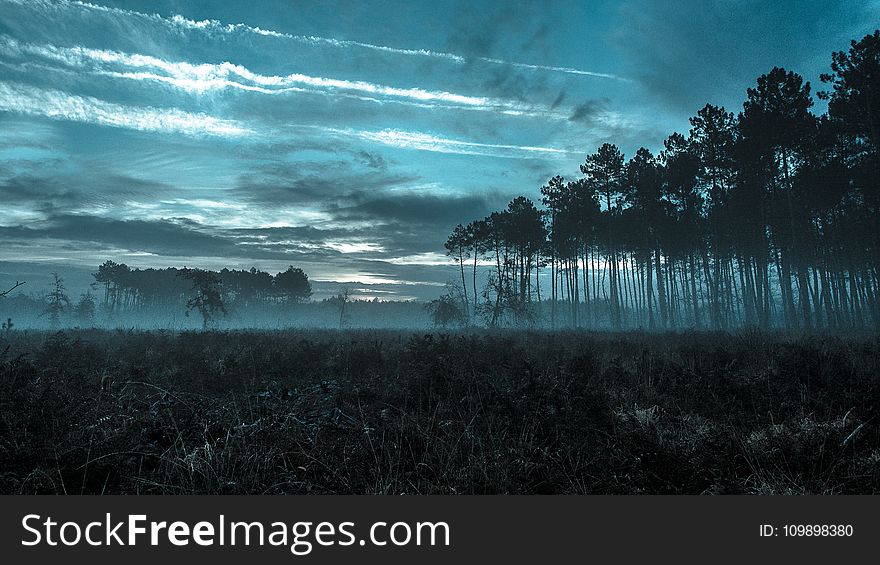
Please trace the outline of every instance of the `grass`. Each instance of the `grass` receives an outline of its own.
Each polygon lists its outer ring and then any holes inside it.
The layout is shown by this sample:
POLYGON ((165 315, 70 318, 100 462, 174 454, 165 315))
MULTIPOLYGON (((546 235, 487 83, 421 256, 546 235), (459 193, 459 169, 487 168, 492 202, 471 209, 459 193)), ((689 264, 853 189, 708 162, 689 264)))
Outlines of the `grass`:
POLYGON ((876 337, 797 337, 760 333, 574 333, 522 332, 430 334, 394 331, 144 332, 75 330, 60 332, 10 332, 0 343, 0 493, 254 494, 376 493, 381 494, 611 493, 714 494, 880 493, 880 340, 876 337))

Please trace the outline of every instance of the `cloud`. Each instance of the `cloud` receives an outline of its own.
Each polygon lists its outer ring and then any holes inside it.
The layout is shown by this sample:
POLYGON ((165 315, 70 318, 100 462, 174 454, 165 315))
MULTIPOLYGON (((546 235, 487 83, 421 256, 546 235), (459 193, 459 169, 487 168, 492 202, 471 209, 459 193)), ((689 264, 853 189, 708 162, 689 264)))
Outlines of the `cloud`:
POLYGON ((394 178, 382 173, 345 169, 320 177, 303 167, 297 166, 288 170, 286 179, 281 170, 259 182, 244 179, 235 194, 247 201, 277 208, 293 205, 298 212, 310 212, 304 219, 292 214, 283 216, 293 225, 236 230, 236 234, 254 238, 250 244, 283 246, 295 241, 311 249, 326 248, 329 242, 337 242, 329 248, 340 250, 342 243, 359 246, 361 252, 368 252, 377 259, 393 254, 410 255, 440 250, 448 232, 454 225, 487 215, 492 208, 503 204, 505 199, 493 190, 477 194, 438 192, 436 188, 420 186, 415 180, 394 178))
MULTIPOLYGON (((221 119, 202 113, 188 113, 175 108, 163 109, 119 105, 92 97, 81 96, 14 83, 0 82, 0 110, 15 113, 151 132, 176 133, 191 136, 212 136, 230 138, 258 135, 257 131, 233 120, 221 119)), ((352 138, 398 148, 454 154, 518 158, 531 154, 538 154, 563 156, 569 152, 562 149, 547 147, 481 143, 444 138, 424 133, 389 129, 377 131, 367 131, 316 126, 289 126, 342 138, 352 138)), ((272 132, 262 131, 267 135, 272 132)))
POLYGON ((561 90, 557 96, 552 103, 550 107, 551 110, 554 110, 560 106, 566 99, 567 95, 566 91, 561 90))
POLYGON ((347 22, 332 18, 332 8, 309 8, 309 18, 293 22, 293 11, 270 20, 262 7, 165 2, 143 9, 161 11, 170 6, 194 17, 143 14, 115 7, 137 5, 127 0, 97 3, 0 0, 0 64, 5 72, 0 84, 0 121, 21 123, 20 131, 46 127, 56 135, 44 149, 25 149, 31 133, 16 141, 0 157, 0 189, 9 205, 0 236, 4 250, 20 257, 94 262, 96 257, 159 265, 190 263, 209 267, 302 264, 315 277, 345 281, 443 282, 446 270, 442 244, 453 226, 484 216, 503 205, 516 192, 532 193, 553 173, 577 168, 585 147, 622 120, 616 113, 601 110, 598 96, 616 97, 627 85, 610 74, 584 81, 590 70, 530 64, 569 61, 565 49, 574 25, 553 27, 551 14, 508 37, 488 29, 492 44, 479 55, 465 44, 440 51, 401 49, 378 42, 442 47, 449 16, 426 22, 420 7, 401 15, 401 33, 382 40, 379 31, 363 30, 362 10, 350 10, 347 22), (307 25, 328 35, 371 39, 371 44, 326 37, 292 36, 275 30, 301 30, 307 25), (258 22, 263 28, 221 21, 258 22))
POLYGON ((589 124, 594 123, 606 114, 610 101, 608 98, 601 98, 587 101, 574 107, 568 120, 575 122, 580 122, 589 124))
POLYGON ((376 193, 418 181, 419 176, 388 172, 386 169, 367 166, 366 169, 356 168, 346 161, 302 161, 292 162, 274 162, 252 167, 250 171, 240 176, 231 194, 246 201, 275 206, 298 204, 318 208, 348 197, 355 189, 376 193))
MULTIPOLYGON (((49 13, 73 9, 138 19, 184 31, 200 32, 210 36, 217 36, 246 34, 342 49, 355 48, 393 55, 435 59, 462 65, 468 63, 468 58, 454 53, 437 51, 426 49, 407 49, 356 41, 307 35, 296 35, 262 28, 241 23, 224 23, 214 19, 192 20, 177 14, 167 18, 159 15, 75 1, 60 0, 56 3, 50 3, 43 0, 0 0, 49 13)), ((531 64, 488 57, 477 57, 476 59, 485 63, 539 71, 594 77, 627 80, 612 74, 595 72, 569 67, 531 64)))
POLYGON ((483 156, 511 159, 554 158, 564 158, 580 152, 554 147, 484 143, 444 137, 423 132, 388 128, 381 130, 360 130, 349 128, 339 128, 311 125, 295 125, 288 128, 301 132, 312 132, 321 135, 325 140, 352 141, 359 141, 383 145, 399 149, 422 151, 445 154, 483 156))
POLYGON ((128 250, 167 255, 210 255, 221 256, 234 254, 235 246, 233 242, 198 230, 185 222, 166 220, 159 221, 123 220, 86 215, 59 214, 28 227, 22 226, 0 227, 0 237, 4 240, 32 241, 46 238, 59 240, 107 244, 128 250))
MULTIPOLYGON (((526 115, 561 118, 528 104, 490 97, 465 95, 448 91, 417 88, 401 88, 360 80, 339 79, 295 73, 280 76, 255 73, 246 67, 228 62, 195 64, 182 61, 171 61, 147 55, 81 47, 62 47, 21 42, 8 36, 0 35, 0 49, 5 55, 19 58, 34 57, 60 64, 69 68, 98 75, 137 81, 149 81, 166 84, 192 94, 203 94, 213 91, 232 89, 268 94, 284 94, 303 93, 350 96, 361 100, 381 102, 386 99, 398 99, 417 107, 439 109, 453 109, 458 108, 493 112, 516 116, 526 115)), ((509 83, 514 77, 508 73, 495 73, 498 83, 489 85, 495 91, 514 91, 512 84, 500 89, 502 82, 509 83)), ((520 79, 514 93, 522 93, 528 90, 528 85, 520 79)))
POLYGON ((612 79, 627 82, 632 82, 631 79, 613 74, 589 71, 568 67, 540 65, 512 62, 508 62, 498 59, 480 57, 479 60, 486 62, 510 66, 515 68, 535 70, 541 70, 565 73, 569 74, 612 79))
POLYGON ((507 158, 520 158, 531 155, 540 154, 547 156, 565 156, 569 154, 567 150, 549 147, 494 144, 471 142, 440 137, 424 133, 391 129, 387 129, 379 131, 361 131, 337 130, 340 134, 353 136, 368 141, 376 142, 398 148, 445 153, 488 156, 507 158))
POLYGON ((388 171, 388 161, 379 154, 370 152, 363 150, 355 151, 355 156, 359 162, 367 166, 368 168, 380 171, 388 171))
POLYGON ((44 161, 38 172, 12 176, 0 182, 0 193, 5 204, 11 206, 26 206, 42 214, 64 210, 69 212, 87 208, 94 208, 118 205, 131 200, 152 200, 173 192, 173 187, 157 182, 140 179, 124 174, 102 170, 75 168, 63 162, 56 163, 51 167, 44 161), (68 167, 68 171, 61 173, 53 173, 51 169, 56 167, 68 167))
POLYGON ((617 29, 613 33, 614 42, 640 85, 675 111, 694 112, 708 101, 735 109, 744 98, 746 88, 752 86, 757 75, 768 72, 773 66, 783 66, 806 75, 814 81, 830 62, 831 51, 847 48, 850 40, 873 30, 880 16, 880 6, 875 2, 844 0, 801 0, 793 7, 791 3, 754 0, 670 0, 660 3, 649 0, 637 0, 621 4, 617 29))
POLYGON ((188 113, 175 108, 163 109, 120 105, 91 97, 73 95, 57 90, 42 89, 15 83, 0 82, 0 111, 121 128, 151 132, 171 132, 191 136, 210 136, 234 138, 253 134, 252 130, 233 121, 216 118, 202 113, 188 113))
MULTIPOLYGON (((436 226, 448 226, 450 230, 455 224, 487 215, 492 208, 490 201, 495 200, 494 195, 470 195, 456 194, 446 195, 424 194, 414 192, 386 194, 377 196, 359 190, 350 197, 352 204, 342 207, 334 212, 342 219, 356 221, 369 221, 395 224, 399 227, 405 224, 423 227, 427 225, 436 226)), ((442 231, 444 238, 446 233, 442 231)))

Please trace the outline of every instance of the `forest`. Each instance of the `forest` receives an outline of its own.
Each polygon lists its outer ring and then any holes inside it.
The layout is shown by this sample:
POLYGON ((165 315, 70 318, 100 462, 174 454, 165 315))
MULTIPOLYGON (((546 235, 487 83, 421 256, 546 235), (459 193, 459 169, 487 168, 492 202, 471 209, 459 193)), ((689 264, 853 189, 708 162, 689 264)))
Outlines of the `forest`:
POLYGON ((682 327, 724 329, 746 326, 802 331, 879 327, 877 262, 880 257, 880 103, 876 80, 880 73, 880 32, 875 32, 832 55, 831 72, 820 77, 828 89, 817 92, 829 110, 814 116, 811 85, 798 74, 778 67, 759 77, 738 114, 708 103, 690 119, 690 132, 670 134, 657 156, 643 146, 627 160, 615 144, 604 143, 579 166, 583 177, 567 181, 556 175, 541 189, 541 209, 526 197, 515 198, 503 210, 454 229, 445 246, 461 272, 456 291, 444 298, 467 318, 478 316, 489 325, 533 323, 536 318, 554 327, 667 329, 682 327), (483 263, 492 265, 487 286, 479 289, 477 272, 483 263))

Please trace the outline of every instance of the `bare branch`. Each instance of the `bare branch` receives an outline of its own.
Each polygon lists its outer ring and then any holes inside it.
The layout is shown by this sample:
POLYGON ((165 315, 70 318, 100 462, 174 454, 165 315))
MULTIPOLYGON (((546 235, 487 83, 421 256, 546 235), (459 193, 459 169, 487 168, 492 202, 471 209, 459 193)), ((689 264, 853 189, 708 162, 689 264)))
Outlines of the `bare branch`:
POLYGON ((20 282, 16 281, 15 285, 9 289, 0 293, 0 297, 5 296, 20 286, 24 285, 25 283, 24 281, 20 282))

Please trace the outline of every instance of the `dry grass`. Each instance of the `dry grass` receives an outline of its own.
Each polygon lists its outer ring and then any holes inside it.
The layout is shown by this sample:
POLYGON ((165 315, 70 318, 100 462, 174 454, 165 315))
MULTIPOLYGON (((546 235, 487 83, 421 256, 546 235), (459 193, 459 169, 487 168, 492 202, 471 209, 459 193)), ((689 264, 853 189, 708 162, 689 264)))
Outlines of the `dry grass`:
POLYGON ((11 332, 0 347, 0 493, 463 493, 880 493, 880 425, 876 416, 880 394, 880 342, 875 338, 787 337, 750 332, 735 334, 591 334, 526 332, 439 334, 375 331, 210 332, 206 333, 70 331, 61 333, 11 332))

